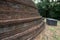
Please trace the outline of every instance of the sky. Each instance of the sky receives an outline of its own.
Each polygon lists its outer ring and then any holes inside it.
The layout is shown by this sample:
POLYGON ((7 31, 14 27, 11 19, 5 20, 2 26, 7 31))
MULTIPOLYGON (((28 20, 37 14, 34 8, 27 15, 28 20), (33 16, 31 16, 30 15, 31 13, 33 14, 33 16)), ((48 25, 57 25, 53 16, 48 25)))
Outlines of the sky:
POLYGON ((41 2, 40 1, 40 0, 36 0, 35 3, 41 2))
MULTIPOLYGON (((35 3, 41 2, 40 1, 40 0, 36 0, 35 3)), ((53 0, 51 0, 49 0, 51 1, 53 0)), ((55 1, 57 0, 54 0, 55 1)))

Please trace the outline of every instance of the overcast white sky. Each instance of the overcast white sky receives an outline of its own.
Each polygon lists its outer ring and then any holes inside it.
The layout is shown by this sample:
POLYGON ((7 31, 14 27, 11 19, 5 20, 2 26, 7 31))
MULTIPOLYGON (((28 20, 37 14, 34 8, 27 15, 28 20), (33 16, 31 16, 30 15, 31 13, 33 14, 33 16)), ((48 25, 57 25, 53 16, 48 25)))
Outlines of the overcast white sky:
MULTIPOLYGON (((36 0, 35 3, 41 2, 40 1, 40 0, 36 0)), ((51 0, 49 0, 51 1, 53 0, 51 0)), ((57 0, 54 0, 55 1, 57 0)))
POLYGON ((40 0, 36 0, 35 3, 41 2, 40 1, 40 0))

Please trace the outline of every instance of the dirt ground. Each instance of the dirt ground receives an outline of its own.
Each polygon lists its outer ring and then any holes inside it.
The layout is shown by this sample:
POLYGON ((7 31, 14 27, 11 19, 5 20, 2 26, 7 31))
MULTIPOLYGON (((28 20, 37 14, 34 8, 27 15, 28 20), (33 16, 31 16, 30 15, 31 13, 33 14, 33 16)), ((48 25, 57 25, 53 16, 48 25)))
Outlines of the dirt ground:
POLYGON ((43 36, 42 40, 60 40, 60 21, 58 21, 57 26, 51 26, 46 24, 45 31, 44 35, 43 36))
POLYGON ((59 20, 57 26, 51 26, 46 24, 45 27, 46 25, 44 32, 44 34, 40 34, 37 38, 36 40, 60 40, 60 22, 59 20), (42 35, 42 39, 41 37, 42 35))

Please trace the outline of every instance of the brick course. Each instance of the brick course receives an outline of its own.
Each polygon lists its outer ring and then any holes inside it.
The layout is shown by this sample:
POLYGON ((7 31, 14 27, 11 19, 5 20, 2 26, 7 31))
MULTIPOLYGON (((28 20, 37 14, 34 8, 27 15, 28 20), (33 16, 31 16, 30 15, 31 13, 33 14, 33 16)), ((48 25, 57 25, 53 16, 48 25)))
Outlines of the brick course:
POLYGON ((42 29, 43 31, 45 27, 44 24, 42 17, 40 16, 37 10, 37 9, 34 4, 31 0, 0 0, 0 40, 34 40, 35 37, 42 32, 42 29))

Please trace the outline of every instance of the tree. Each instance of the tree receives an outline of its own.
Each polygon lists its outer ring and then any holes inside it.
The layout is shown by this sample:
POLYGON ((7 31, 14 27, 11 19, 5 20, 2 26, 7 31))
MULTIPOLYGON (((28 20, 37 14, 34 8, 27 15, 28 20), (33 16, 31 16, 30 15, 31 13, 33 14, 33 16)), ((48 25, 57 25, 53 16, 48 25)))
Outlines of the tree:
POLYGON ((51 0, 53 1, 47 0, 41 0, 41 2, 37 3, 38 10, 41 16, 42 15, 44 17, 48 17, 58 19, 60 19, 60 15, 59 17, 60 13, 60 5, 59 1, 57 1, 51 0))
POLYGON ((40 16, 41 15, 44 17, 48 17, 49 13, 48 9, 49 11, 49 3, 50 5, 49 0, 40 0, 42 1, 37 4, 39 12, 40 12, 40 16), (44 14, 43 15, 43 13, 44 13, 44 14))

